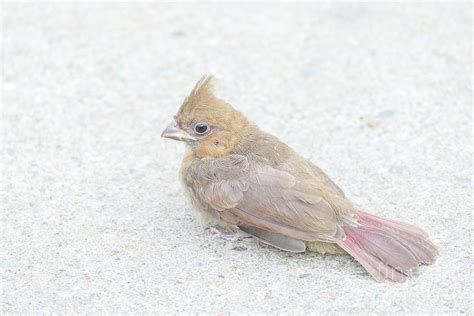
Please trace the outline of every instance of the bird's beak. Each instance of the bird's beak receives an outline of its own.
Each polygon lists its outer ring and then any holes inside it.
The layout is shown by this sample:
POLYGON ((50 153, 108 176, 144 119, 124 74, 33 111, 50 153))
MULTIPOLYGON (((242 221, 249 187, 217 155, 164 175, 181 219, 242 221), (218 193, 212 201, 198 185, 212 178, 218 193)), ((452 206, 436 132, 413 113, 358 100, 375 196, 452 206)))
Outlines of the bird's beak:
POLYGON ((196 138, 190 135, 185 131, 180 128, 178 123, 177 122, 175 117, 174 116, 172 120, 169 124, 164 130, 161 135, 161 137, 164 137, 176 140, 183 141, 196 141, 196 138))

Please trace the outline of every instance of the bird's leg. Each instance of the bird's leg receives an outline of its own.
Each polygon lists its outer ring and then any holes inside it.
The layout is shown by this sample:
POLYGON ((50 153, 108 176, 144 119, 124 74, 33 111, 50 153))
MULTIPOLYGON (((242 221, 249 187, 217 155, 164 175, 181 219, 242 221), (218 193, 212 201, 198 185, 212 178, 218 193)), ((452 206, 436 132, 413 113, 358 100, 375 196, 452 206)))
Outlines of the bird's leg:
POLYGON ((229 230, 224 228, 210 227, 210 231, 212 235, 211 239, 220 238, 229 241, 235 241, 242 240, 247 238, 251 238, 251 236, 241 231, 235 231, 229 230))
POLYGON ((210 231, 212 235, 212 240, 216 239, 214 238, 220 238, 229 241, 237 241, 238 239, 237 233, 226 229, 214 227, 210 227, 210 231))

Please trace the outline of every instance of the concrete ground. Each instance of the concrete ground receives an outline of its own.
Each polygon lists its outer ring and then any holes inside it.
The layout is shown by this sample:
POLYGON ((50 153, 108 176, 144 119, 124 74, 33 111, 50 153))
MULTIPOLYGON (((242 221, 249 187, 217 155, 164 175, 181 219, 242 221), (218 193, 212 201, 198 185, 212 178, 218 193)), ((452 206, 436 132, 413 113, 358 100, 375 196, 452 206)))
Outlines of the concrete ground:
POLYGON ((53 3, 28 4, 2 3, 2 276, 1 313, 207 313, 211 314, 298 313, 472 313, 472 146, 472 5, 467 2, 409 5, 346 3, 252 4, 183 4, 53 3), (357 205, 380 215, 405 220, 425 228, 442 253, 435 265, 423 268, 420 276, 403 284, 375 283, 358 263, 347 256, 293 255, 251 242, 212 240, 210 232, 196 219, 177 179, 183 144, 159 138, 162 129, 201 74, 212 73, 217 77, 217 92, 265 130, 273 133, 325 169, 357 205))

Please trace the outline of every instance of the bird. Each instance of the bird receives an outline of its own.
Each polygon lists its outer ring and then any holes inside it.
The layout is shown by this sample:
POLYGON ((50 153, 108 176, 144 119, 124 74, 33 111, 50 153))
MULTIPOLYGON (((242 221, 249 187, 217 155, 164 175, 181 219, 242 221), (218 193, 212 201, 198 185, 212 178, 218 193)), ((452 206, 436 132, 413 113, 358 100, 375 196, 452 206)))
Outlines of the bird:
POLYGON ((309 160, 304 158, 276 137, 262 130, 226 101, 216 96, 213 87, 213 75, 204 75, 197 82, 189 95, 185 98, 178 111, 160 136, 184 142, 186 147, 180 169, 180 179, 192 204, 203 218, 216 224, 223 237, 226 231, 241 234, 284 251, 299 253, 310 251, 326 254, 347 253, 360 263, 376 281, 390 280, 396 282, 402 282, 419 274, 419 266, 433 264, 438 254, 437 247, 429 240, 425 231, 414 225, 373 215, 354 205, 340 188, 318 167, 309 160))

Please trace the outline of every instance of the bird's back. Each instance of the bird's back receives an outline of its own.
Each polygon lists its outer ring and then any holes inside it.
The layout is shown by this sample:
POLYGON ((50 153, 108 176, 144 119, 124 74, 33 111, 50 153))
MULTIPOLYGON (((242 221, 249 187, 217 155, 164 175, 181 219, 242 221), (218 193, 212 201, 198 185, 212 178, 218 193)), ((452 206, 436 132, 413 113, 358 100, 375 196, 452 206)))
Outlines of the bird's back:
POLYGON ((234 148, 233 154, 239 154, 252 153, 256 159, 261 159, 274 168, 288 172, 299 179, 305 179, 314 183, 320 183, 321 187, 340 197, 345 199, 344 193, 323 171, 309 160, 304 158, 291 148, 276 137, 257 128, 256 128, 234 148))

